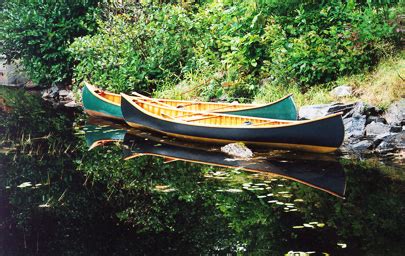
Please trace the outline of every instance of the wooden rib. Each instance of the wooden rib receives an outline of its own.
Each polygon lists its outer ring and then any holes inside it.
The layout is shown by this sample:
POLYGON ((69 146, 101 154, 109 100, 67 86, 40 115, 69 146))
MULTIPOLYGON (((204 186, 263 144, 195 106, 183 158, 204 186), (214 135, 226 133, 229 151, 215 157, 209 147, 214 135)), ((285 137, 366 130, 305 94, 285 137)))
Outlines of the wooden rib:
POLYGON ((188 122, 192 122, 197 121, 204 120, 212 118, 216 118, 219 116, 211 116, 213 115, 210 116, 197 118, 195 119, 181 119, 184 121, 188 122))
POLYGON ((231 107, 238 107, 238 105, 226 105, 228 106, 224 106, 208 110, 207 112, 211 112, 219 110, 224 109, 231 107))
POLYGON ((200 113, 191 113, 182 115, 176 116, 176 118, 187 117, 189 117, 197 115, 209 115, 212 113, 206 112, 202 112, 200 113))
POLYGON ((176 120, 177 118, 171 116, 164 113, 161 113, 162 116, 167 117, 171 119, 176 120))
POLYGON ((190 103, 183 105, 180 104, 175 107, 177 108, 182 108, 194 105, 198 105, 203 103, 201 102, 193 102, 191 103, 190 103))
POLYGON ((141 98, 145 100, 151 101, 156 103, 159 104, 160 104, 167 107, 172 107, 171 105, 161 102, 157 100, 143 95, 136 92, 132 92, 132 94, 136 95, 141 98))
POLYGON ((257 126, 267 124, 277 124, 281 123, 273 120, 272 120, 270 121, 259 123, 252 124, 251 126, 257 126))

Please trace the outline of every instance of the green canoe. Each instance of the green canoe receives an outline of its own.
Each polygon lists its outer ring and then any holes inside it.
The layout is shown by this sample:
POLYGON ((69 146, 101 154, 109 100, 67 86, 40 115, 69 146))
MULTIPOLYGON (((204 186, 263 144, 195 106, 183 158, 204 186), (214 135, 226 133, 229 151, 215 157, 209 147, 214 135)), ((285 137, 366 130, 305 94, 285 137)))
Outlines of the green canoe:
MULTIPOLYGON (((205 102, 186 101, 182 100, 158 99, 154 99, 138 94, 137 98, 141 97, 145 100, 154 102, 166 106, 175 107, 184 110, 221 113, 233 115, 288 120, 297 120, 297 110, 292 95, 288 95, 274 102, 267 104, 251 104, 229 103, 205 102)), ((121 112, 121 95, 104 91, 93 86, 85 82, 82 92, 82 99, 85 112, 92 116, 104 117, 123 120, 123 116, 121 112)))

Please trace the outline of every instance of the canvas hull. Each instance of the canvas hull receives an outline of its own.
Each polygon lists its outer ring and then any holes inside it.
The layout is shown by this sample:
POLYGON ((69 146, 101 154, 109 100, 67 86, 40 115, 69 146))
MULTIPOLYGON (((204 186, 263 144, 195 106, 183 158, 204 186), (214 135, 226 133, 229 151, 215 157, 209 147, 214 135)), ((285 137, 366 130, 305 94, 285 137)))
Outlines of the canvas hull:
POLYGON ((241 127, 219 127, 188 124, 155 117, 147 114, 134 104, 133 104, 123 97, 121 105, 122 112, 125 120, 130 126, 137 127, 142 126, 174 136, 190 139, 209 141, 216 143, 225 143, 237 141, 243 142, 247 144, 253 144, 266 145, 281 148, 297 149, 316 152, 330 152, 335 150, 342 144, 344 136, 344 127, 342 119, 340 115, 336 115, 326 118, 309 122, 299 122, 293 125, 257 128, 241 127))
MULTIPOLYGON (((221 106, 218 111, 212 111, 214 112, 240 116, 247 116, 276 119, 289 120, 297 120, 297 110, 291 94, 287 96, 269 104, 258 106, 248 104, 245 109, 234 110, 230 111, 221 111, 221 106)), ((97 88, 90 85, 89 86, 85 85, 82 90, 82 98, 84 109, 88 115, 123 120, 120 104, 108 101, 94 92, 97 88)), ((158 99, 156 99, 162 102, 183 102, 181 101, 158 99)), ((215 107, 215 103, 207 103, 201 102, 202 105, 207 104, 215 107)))

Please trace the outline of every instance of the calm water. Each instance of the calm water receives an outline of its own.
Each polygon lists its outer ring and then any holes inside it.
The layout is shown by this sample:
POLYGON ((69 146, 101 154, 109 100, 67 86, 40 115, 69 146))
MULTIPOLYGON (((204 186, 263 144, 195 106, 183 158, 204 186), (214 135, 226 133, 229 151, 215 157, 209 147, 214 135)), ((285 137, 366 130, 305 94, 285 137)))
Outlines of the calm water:
POLYGON ((272 150, 257 150, 253 160, 232 159, 219 151, 218 147, 181 141, 145 131, 129 130, 124 126, 97 120, 89 120, 83 113, 54 108, 42 102, 38 97, 22 92, 0 88, 0 96, 5 99, 9 108, 2 107, 0 129, 0 255, 245 255, 284 255, 290 252, 310 252, 315 255, 403 255, 405 251, 405 171, 400 163, 384 163, 378 160, 362 160, 333 155, 302 154, 272 150))

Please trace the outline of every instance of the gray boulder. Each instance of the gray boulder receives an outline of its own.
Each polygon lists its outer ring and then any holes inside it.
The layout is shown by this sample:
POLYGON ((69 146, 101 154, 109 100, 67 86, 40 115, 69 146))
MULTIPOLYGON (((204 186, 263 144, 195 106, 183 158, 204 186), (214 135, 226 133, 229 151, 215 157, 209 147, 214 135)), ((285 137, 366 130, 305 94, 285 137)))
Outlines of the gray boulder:
POLYGON ((335 88, 330 92, 331 95, 335 97, 344 97, 351 96, 353 91, 351 86, 343 85, 335 88))
POLYGON ((81 105, 79 104, 74 101, 71 101, 63 105, 66 107, 73 108, 78 107, 81 105))
POLYGON ((42 98, 54 98, 59 89, 56 85, 53 85, 52 87, 44 91, 42 95, 42 98))
POLYGON ((332 104, 320 104, 318 105, 310 105, 301 107, 299 111, 299 117, 302 119, 313 119, 325 116, 326 115, 327 115, 329 109, 331 105, 332 104))
POLYGON ((384 153, 397 150, 405 150, 405 131, 402 131, 402 132, 385 137, 381 143, 380 143, 376 149, 376 151, 380 153, 384 153))
POLYGON ((351 118, 348 118, 344 119, 345 130, 347 138, 348 137, 360 137, 364 135, 365 133, 366 116, 364 115, 356 115, 351 118))
POLYGON ((351 149, 355 151, 364 151, 372 148, 373 144, 373 141, 369 140, 363 140, 351 146, 351 149))
POLYGON ((372 122, 365 127, 365 132, 367 136, 375 136, 383 134, 389 133, 391 128, 389 125, 383 123, 377 122, 372 122))
POLYGON ((59 94, 60 97, 66 97, 69 93, 69 91, 65 90, 60 90, 58 94, 59 94))
POLYGON ((309 105, 301 107, 299 111, 299 117, 302 119, 313 119, 318 118, 331 114, 339 112, 349 112, 354 106, 354 104, 332 103, 334 104, 327 104, 309 105))
POLYGON ((379 123, 383 123, 385 124, 387 123, 385 119, 381 117, 377 116, 368 116, 367 119, 366 125, 367 123, 367 125, 373 122, 379 123))
POLYGON ((388 123, 392 125, 399 125, 404 122, 405 118, 405 99, 402 99, 390 105, 384 116, 388 123))

